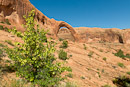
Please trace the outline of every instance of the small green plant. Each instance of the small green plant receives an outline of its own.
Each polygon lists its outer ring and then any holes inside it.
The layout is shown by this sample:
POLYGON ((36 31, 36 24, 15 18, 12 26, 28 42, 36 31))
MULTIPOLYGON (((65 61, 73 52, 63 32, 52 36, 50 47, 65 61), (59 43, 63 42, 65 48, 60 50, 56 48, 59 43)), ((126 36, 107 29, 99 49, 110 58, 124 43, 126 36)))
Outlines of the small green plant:
POLYGON ((111 86, 107 84, 103 86, 101 87, 111 87, 111 86))
POLYGON ((116 77, 113 81, 114 84, 118 86, 116 87, 130 87, 130 78, 129 78, 125 76, 118 76, 120 77, 116 77))
POLYGON ((92 56, 94 52, 92 51, 91 50, 88 54, 89 57, 93 57, 92 56))
POLYGON ((130 54, 126 54, 126 58, 130 58, 130 54))
POLYGON ((101 49, 98 51, 103 52, 103 50, 101 49))
POLYGON ((102 69, 102 73, 104 73, 104 69, 102 69))
POLYGON ((1 58, 5 56, 3 48, 0 48, 0 61, 1 59, 1 58))
POLYGON ((26 83, 25 81, 21 80, 12 79, 11 82, 10 86, 8 83, 8 86, 15 87, 24 87, 26 83))
POLYGON ((9 40, 5 40, 5 42, 12 46, 14 46, 14 44, 9 40))
POLYGON ((85 79, 85 77, 83 76, 79 77, 82 79, 85 79))
POLYGON ((1 43, 0 44, 0 47, 4 47, 6 46, 1 43))
POLYGON ((61 83, 57 86, 54 87, 79 87, 76 82, 72 82, 66 81, 68 82, 61 83))
POLYGON ((78 87, 76 83, 72 82, 66 82, 66 87, 78 87))
POLYGON ((62 46, 61 44, 60 48, 64 48, 64 49, 68 47, 68 41, 64 40, 62 43, 62 46))
POLYGON ((113 54, 116 56, 117 56, 121 58, 125 58, 124 52, 120 49, 117 53, 113 54))
POLYGON ((103 60, 106 61, 108 59, 105 57, 103 57, 103 60))
POLYGON ((4 24, 4 22, 2 20, 0 23, 4 24))
POLYGON ((9 30, 6 26, 5 29, 1 24, 0 26, 0 30, 5 30, 3 31, 9 32, 9 30))
POLYGON ((73 74, 71 73, 69 73, 65 76, 72 78, 73 78, 73 74))
POLYGON ((33 83, 36 87, 36 85, 44 87, 52 87, 55 85, 59 84, 60 81, 64 80, 64 76, 61 76, 61 72, 62 73, 65 71, 71 71, 73 70, 69 67, 65 67, 62 65, 64 64, 55 60, 57 59, 54 54, 56 49, 54 47, 55 45, 56 44, 49 41, 46 36, 47 32, 44 31, 44 29, 39 29, 38 25, 36 30, 34 27, 35 27, 34 16, 35 16, 34 11, 34 10, 29 13, 28 17, 24 16, 26 23, 24 26, 25 28, 26 29, 21 38, 24 42, 25 43, 18 43, 20 42, 15 43, 15 44, 14 48, 7 48, 6 51, 8 55, 8 56, 14 63, 14 67, 17 72, 16 71, 16 75, 21 77, 27 80, 27 81, 33 83))
POLYGON ((66 53, 63 49, 60 49, 59 53, 58 57, 59 55, 59 59, 65 60, 68 59, 67 55, 67 51, 66 53))
POLYGON ((126 73, 128 74, 129 75, 130 75, 130 71, 126 73))
POLYGON ((98 71, 101 71, 99 70, 101 69, 97 68, 98 71))
POLYGON ((63 41, 63 39, 61 38, 59 38, 59 41, 63 41))
POLYGON ((4 50, 0 49, 0 59, 3 55, 3 51, 4 50))
POLYGON ((3 29, 7 32, 9 32, 9 29, 6 27, 3 29))
POLYGON ((69 55, 69 57, 72 57, 72 55, 69 55))
POLYGON ((1 24, 0 26, 0 30, 4 30, 3 26, 1 24))
POLYGON ((9 25, 11 25, 11 24, 8 19, 5 19, 5 23, 9 25))
POLYGON ((27 81, 24 79, 10 79, 9 82, 10 80, 9 84, 7 81, 4 81, 4 84, 1 83, 2 86, 0 87, 34 87, 34 85, 32 84, 27 84, 27 81))
POLYGON ((97 72, 98 75, 100 79, 101 77, 101 76, 99 72, 97 72))
POLYGON ((125 67, 123 63, 118 63, 118 67, 119 66, 123 68, 125 67))
POLYGON ((83 44, 85 50, 87 50, 87 48, 85 44, 83 44))

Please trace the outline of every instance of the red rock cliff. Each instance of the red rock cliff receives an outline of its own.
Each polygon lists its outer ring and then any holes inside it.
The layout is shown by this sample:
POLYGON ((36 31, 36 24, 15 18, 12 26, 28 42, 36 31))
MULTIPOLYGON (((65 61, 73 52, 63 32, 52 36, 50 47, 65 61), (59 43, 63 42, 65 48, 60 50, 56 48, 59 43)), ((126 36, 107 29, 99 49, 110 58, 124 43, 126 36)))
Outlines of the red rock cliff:
POLYGON ((20 26, 24 23, 23 15, 27 15, 29 11, 30 12, 33 8, 35 11, 35 20, 38 21, 38 24, 45 29, 49 29, 49 33, 54 37, 57 38, 57 33, 58 35, 59 30, 61 27, 65 27, 69 29, 72 35, 75 39, 77 42, 79 39, 79 37, 75 31, 72 27, 72 26, 67 23, 63 21, 57 21, 53 19, 50 19, 42 13, 31 4, 29 0, 0 0, 0 21, 4 21, 5 19, 9 19, 9 20, 11 23, 11 25, 20 26))

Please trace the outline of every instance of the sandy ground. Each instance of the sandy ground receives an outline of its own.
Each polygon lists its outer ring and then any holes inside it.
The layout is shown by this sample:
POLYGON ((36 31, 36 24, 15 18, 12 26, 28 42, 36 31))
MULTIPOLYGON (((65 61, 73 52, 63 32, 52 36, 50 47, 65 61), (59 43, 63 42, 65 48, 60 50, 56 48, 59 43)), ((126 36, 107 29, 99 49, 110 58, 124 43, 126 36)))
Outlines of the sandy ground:
MULTIPOLYGON (((118 43, 109 43, 105 42, 101 43, 80 43, 69 41, 68 45, 69 47, 64 51, 68 52, 68 55, 72 55, 73 56, 68 59, 70 60, 67 60, 67 66, 70 66, 72 69, 73 78, 69 78, 69 80, 75 82, 80 87, 100 87, 106 84, 108 84, 112 86, 112 87, 116 87, 112 82, 112 80, 116 77, 124 75, 127 75, 126 72, 130 71, 130 60, 128 59, 125 60, 121 58, 117 57, 113 54, 113 53, 117 52, 115 51, 121 49, 126 53, 130 53, 130 46, 118 43), (123 63, 125 67, 123 68, 118 66, 118 63, 123 63), (84 45, 83 44, 87 45, 86 46, 86 49, 84 49, 84 45), (102 59, 105 58, 106 58, 106 60, 102 59)), ((6 44, 10 47, 12 47, 6 43, 5 42, 5 40, 10 40, 14 42, 17 41, 22 42, 21 39, 20 39, 15 36, 4 31, 1 31, 0 29, 0 43, 6 44)), ((60 41, 55 41, 58 43, 56 47, 58 50, 59 48, 59 44, 60 46, 62 42, 60 41)))

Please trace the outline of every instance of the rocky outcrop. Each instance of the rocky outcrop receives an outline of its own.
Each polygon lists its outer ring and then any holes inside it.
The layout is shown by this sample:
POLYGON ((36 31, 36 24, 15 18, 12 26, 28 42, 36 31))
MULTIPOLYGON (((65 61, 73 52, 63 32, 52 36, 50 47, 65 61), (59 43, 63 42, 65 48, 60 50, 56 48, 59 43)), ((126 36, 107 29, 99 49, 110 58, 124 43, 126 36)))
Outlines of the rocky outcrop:
MULTIPOLYGON (((0 23, 0 25, 2 25, 6 27, 11 28, 15 26, 20 31, 24 32, 24 28, 21 27, 21 24, 25 23, 24 20, 23 15, 27 15, 29 11, 30 12, 33 8, 35 11, 35 20, 40 26, 46 30, 49 30, 48 35, 54 38, 58 38, 58 35, 62 35, 60 36, 66 38, 71 37, 68 39, 70 39, 81 42, 101 42, 99 41, 108 42, 116 42, 121 43, 130 44, 130 29, 126 29, 122 30, 114 28, 110 29, 95 28, 91 28, 83 27, 73 29, 73 27, 67 23, 63 21, 57 21, 53 19, 50 19, 42 13, 31 4, 29 0, 0 0, 0 22, 2 22, 9 18, 11 25, 7 25, 3 24, 0 23), (61 33, 62 30, 60 28, 62 27, 66 27, 69 32, 65 37, 65 33, 61 33)), ((65 32, 65 29, 64 30, 65 32)))
MULTIPOLYGON (((78 28, 74 28, 77 33, 78 31, 79 36, 80 34, 80 40, 81 38, 82 42, 104 42, 117 43, 130 44, 130 29, 124 29, 120 30, 122 29, 113 28, 109 29, 101 28, 92 28, 84 27, 80 27, 78 28)), ((65 33, 67 35, 68 35, 67 32, 68 33, 66 29, 63 29, 62 31, 61 29, 58 35, 60 35, 61 38, 68 38, 63 34, 65 33), (64 33, 63 32, 64 30, 64 33)), ((70 37, 69 36, 71 37, 71 35, 67 36, 70 37)), ((73 38, 71 38, 72 39, 73 41, 73 38)))
POLYGON ((79 41, 79 37, 73 28, 68 23, 61 21, 57 21, 53 19, 50 19, 42 13, 32 5, 29 1, 30 0, 0 0, 0 21, 4 21, 5 19, 9 19, 9 20, 11 23, 11 25, 20 26, 24 23, 23 15, 27 15, 29 11, 30 12, 33 8, 35 11, 35 21, 37 21, 39 25, 43 28, 50 31, 49 32, 48 34, 54 37, 55 38, 57 38, 57 33, 58 33, 60 28, 63 27, 65 27, 69 29, 72 35, 76 41, 79 41))

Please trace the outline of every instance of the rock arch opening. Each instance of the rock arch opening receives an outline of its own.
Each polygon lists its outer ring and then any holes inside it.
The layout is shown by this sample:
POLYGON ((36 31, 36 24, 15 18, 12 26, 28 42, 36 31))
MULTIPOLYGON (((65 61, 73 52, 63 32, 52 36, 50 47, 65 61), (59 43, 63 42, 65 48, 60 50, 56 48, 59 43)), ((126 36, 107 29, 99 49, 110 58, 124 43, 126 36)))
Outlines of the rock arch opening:
POLYGON ((60 27, 60 28, 57 35, 59 39, 60 38, 65 39, 73 41, 75 41, 74 37, 73 36, 69 30, 65 27, 60 27))
POLYGON ((122 38, 123 37, 119 36, 119 42, 123 44, 124 43, 122 38))
POLYGON ((72 40, 72 41, 78 41, 79 40, 79 38, 76 32, 75 31, 72 26, 67 23, 63 21, 59 21, 57 30, 56 30, 56 34, 59 37, 58 34, 60 34, 60 35, 65 35, 64 38, 67 38, 68 39, 69 38, 70 40, 72 40), (62 27, 66 27, 66 28, 62 28, 62 27), (68 34, 67 36, 66 34, 68 34), (66 30, 65 30, 66 29, 66 30), (66 33, 66 34, 65 33, 66 33))

